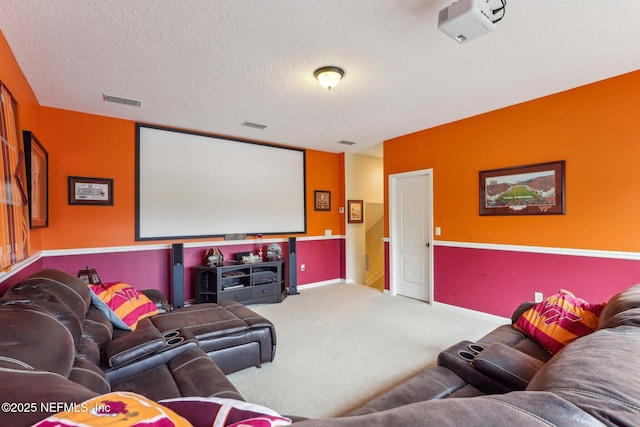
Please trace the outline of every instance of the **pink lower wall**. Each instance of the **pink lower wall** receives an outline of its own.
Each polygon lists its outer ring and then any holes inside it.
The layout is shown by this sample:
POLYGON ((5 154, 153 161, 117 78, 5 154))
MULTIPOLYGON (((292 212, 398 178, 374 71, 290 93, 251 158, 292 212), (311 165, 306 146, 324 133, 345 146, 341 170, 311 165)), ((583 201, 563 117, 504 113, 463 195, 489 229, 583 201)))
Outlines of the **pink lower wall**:
POLYGON ((608 258, 509 251, 499 250, 436 246, 434 250, 434 300, 439 302, 506 317, 510 317, 513 311, 522 301, 534 301, 534 292, 542 292, 545 297, 556 292, 560 289, 567 289, 579 297, 591 302, 597 303, 606 301, 617 292, 637 283, 640 276, 640 261, 608 258))
MULTIPOLYGON (((534 292, 542 292, 545 298, 561 289, 569 290, 577 296, 590 302, 598 303, 607 301, 616 293, 638 283, 640 279, 640 260, 635 260, 574 255, 564 255, 489 249, 483 249, 435 245, 434 250, 434 301, 509 318, 517 306, 524 301, 534 301, 534 292)), ((389 243, 385 241, 385 270, 389 272, 389 243)), ((385 289, 390 290, 390 278, 388 273, 385 277, 385 289)))
POLYGON ((120 252, 108 252, 102 253, 55 256, 43 257, 43 268, 53 268, 65 271, 75 275, 86 267, 95 268, 103 283, 114 282, 123 282, 128 283, 140 289, 159 289, 169 296, 170 266, 171 262, 169 249, 120 252))
POLYGON ((345 253, 345 239, 328 239, 326 240, 312 240, 314 241, 303 240, 297 242, 297 280, 298 286, 332 280, 346 278, 345 253), (300 264, 305 264, 306 268, 304 272, 300 271, 300 264))
POLYGON ((0 282, 0 295, 4 294, 7 290, 25 278, 43 268, 43 259, 39 259, 11 275, 7 278, 0 282))
MULTIPOLYGON (((106 252, 100 253, 51 256, 45 256, 0 283, 0 295, 19 281, 43 268, 53 268, 62 270, 76 275, 78 271, 87 267, 95 268, 103 282, 123 282, 128 283, 140 289, 160 289, 171 301, 171 251, 170 246, 166 248, 117 252, 106 252)), ((345 244, 343 238, 313 240, 307 239, 297 241, 296 247, 297 257, 297 282, 299 290, 308 284, 345 278, 344 252, 345 244), (300 264, 305 264, 306 272, 300 271, 300 264)), ((205 265, 204 257, 207 247, 187 247, 184 250, 185 299, 194 298, 194 287, 193 278, 195 266, 205 265)), ((236 252, 257 252, 258 245, 253 243, 219 246, 225 260, 233 259, 236 252)), ((286 265, 288 252, 288 242, 281 244, 286 265)), ((263 244, 265 253, 267 244, 263 244)))

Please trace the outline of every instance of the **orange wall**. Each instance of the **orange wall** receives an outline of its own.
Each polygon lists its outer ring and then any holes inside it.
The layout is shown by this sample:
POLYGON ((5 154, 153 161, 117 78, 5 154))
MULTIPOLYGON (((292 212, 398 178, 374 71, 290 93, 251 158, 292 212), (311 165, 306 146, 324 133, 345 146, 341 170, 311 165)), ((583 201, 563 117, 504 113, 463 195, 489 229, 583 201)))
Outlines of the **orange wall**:
POLYGON ((307 150, 306 159, 306 173, 308 234, 313 235, 324 235, 325 229, 332 229, 332 234, 345 235, 343 215, 338 215, 338 206, 344 206, 344 155, 317 151, 307 150), (314 190, 326 190, 331 192, 331 211, 314 211, 314 190))
POLYGON ((49 184, 50 203, 49 212, 49 227, 43 233, 43 249, 58 249, 129 245, 134 243, 135 193, 135 123, 128 121, 43 107, 41 113, 42 133, 40 139, 49 152, 50 165, 49 184), (68 176, 114 178, 114 206, 85 206, 68 204, 68 176))
MULTIPOLYGON (((593 84, 390 140, 384 143, 385 186, 390 174, 433 167, 434 195, 434 226, 442 227, 442 235, 437 240, 624 251, 640 251, 640 174, 637 169, 640 152, 640 70, 593 84), (566 160, 566 215, 543 216, 479 217, 479 171, 556 160, 566 160)), ((388 201, 388 187, 384 196, 388 201)))

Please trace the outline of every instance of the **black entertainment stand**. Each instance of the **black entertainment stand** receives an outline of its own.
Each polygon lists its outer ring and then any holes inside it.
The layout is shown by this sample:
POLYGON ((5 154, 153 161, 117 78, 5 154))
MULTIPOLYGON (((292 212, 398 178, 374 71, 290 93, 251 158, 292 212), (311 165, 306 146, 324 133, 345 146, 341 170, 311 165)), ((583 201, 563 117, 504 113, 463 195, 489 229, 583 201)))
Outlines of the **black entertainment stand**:
POLYGON ((224 265, 211 267, 201 266, 195 266, 195 295, 196 303, 217 303, 223 301, 236 301, 244 304, 267 303, 279 303, 287 296, 284 273, 283 260, 252 263, 225 263, 224 265))

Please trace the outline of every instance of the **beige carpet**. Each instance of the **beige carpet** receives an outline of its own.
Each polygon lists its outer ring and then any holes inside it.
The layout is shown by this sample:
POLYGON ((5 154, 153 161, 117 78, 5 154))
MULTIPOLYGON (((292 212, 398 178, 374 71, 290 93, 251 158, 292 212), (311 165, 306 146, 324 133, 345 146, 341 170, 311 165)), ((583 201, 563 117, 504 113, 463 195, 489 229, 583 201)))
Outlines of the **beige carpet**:
POLYGON ((447 347, 463 340, 476 340, 507 320, 439 304, 432 305, 400 296, 394 297, 364 286, 351 284, 333 284, 309 289, 299 288, 301 294, 287 297, 281 304, 250 305, 252 309, 274 322, 277 333, 277 350, 275 360, 258 368, 251 368, 229 375, 230 379, 247 401, 267 406, 283 414, 317 418, 343 415, 422 370, 434 364, 438 353, 447 347))

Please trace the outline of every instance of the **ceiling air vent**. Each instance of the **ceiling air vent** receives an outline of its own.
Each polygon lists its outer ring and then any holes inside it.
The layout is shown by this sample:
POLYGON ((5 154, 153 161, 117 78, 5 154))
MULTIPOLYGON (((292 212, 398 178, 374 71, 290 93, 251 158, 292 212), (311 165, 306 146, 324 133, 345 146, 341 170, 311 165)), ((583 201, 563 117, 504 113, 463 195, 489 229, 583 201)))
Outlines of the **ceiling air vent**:
POLYGON ((345 145, 355 145, 356 143, 351 141, 343 140, 339 141, 338 143, 345 145))
POLYGON ((255 123, 247 121, 246 121, 242 123, 242 126, 251 127, 251 128, 260 129, 264 129, 268 126, 267 125, 255 123))
POLYGON ((439 23, 441 23, 445 22, 449 19, 448 17, 448 13, 449 9, 447 8, 443 8, 445 9, 440 10, 439 15, 439 23))
POLYGON ((141 101, 140 101, 113 96, 103 94, 103 100, 109 102, 115 103, 132 106, 139 107, 141 106, 141 101))

